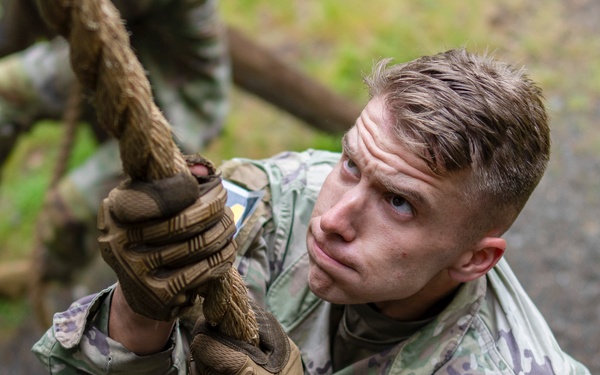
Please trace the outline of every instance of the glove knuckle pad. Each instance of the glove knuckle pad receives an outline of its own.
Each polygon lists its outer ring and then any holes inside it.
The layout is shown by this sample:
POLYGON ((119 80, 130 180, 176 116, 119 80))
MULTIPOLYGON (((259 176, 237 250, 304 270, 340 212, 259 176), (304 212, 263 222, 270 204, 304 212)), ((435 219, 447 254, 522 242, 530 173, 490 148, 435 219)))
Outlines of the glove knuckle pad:
POLYGON ((178 214, 160 222, 150 222, 146 223, 142 226, 132 226, 128 228, 127 233, 129 241, 133 243, 152 243, 156 244, 188 238, 202 232, 213 225, 220 220, 224 213, 225 204, 227 196, 226 190, 220 184, 205 195, 199 198, 190 206, 178 214))

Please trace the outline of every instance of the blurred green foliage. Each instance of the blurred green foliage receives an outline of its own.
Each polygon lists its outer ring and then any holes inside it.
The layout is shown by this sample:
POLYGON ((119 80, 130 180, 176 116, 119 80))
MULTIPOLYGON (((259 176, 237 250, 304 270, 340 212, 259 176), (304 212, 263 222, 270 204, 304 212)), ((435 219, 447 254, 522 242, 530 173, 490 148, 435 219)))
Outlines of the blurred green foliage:
MULTIPOLYGON (((26 136, 21 138, 7 162, 3 167, 2 183, 0 185, 0 243, 0 261, 17 259, 28 255, 31 249, 35 235, 34 230, 37 215, 43 204, 44 197, 54 171, 64 129, 57 123, 49 121, 42 121, 26 136)), ((84 124, 79 127, 69 163, 70 169, 84 162, 94 152, 96 145, 90 129, 84 124)))

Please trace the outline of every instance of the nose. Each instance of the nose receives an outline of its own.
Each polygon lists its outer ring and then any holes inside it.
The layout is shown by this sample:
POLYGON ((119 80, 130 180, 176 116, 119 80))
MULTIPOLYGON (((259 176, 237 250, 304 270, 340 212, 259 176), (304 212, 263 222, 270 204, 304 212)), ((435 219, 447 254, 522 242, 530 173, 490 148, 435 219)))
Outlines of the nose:
POLYGON ((355 239, 357 234, 357 229, 356 225, 360 220, 360 213, 364 208, 364 204, 362 199, 355 189, 351 189, 343 194, 334 204, 321 215, 320 226, 324 233, 329 234, 334 234, 340 236, 344 241, 349 242, 355 239))

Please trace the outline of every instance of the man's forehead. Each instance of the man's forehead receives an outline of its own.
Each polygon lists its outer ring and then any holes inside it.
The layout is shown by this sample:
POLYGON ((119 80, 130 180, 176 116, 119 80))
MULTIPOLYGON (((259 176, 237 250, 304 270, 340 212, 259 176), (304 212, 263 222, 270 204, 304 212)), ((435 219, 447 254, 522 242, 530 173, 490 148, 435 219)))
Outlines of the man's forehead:
POLYGON ((358 123, 353 126, 346 132, 342 138, 342 147, 345 152, 350 155, 354 155, 358 152, 360 148, 364 147, 365 143, 379 143, 375 138, 373 140, 374 134, 366 129, 365 120, 361 118, 356 122, 358 123))
POLYGON ((347 131, 342 138, 342 147, 344 152, 351 157, 357 158, 359 153, 364 156, 373 154, 382 155, 382 153, 399 157, 402 153, 403 158, 408 157, 407 152, 410 153, 410 157, 414 162, 418 162, 419 157, 410 150, 406 148, 402 141, 388 128, 382 128, 377 119, 366 117, 361 117, 354 126, 347 131))
MULTIPOLYGON (((438 190, 443 187, 446 193, 460 200, 464 199, 463 191, 471 178, 471 174, 469 170, 457 171, 452 173, 441 175, 435 173, 427 166, 426 162, 411 150, 405 146, 402 142, 393 135, 387 134, 390 137, 395 137, 392 139, 388 138, 389 143, 395 145, 394 150, 388 150, 405 161, 413 167, 415 167, 415 163, 420 165, 417 169, 422 172, 418 174, 419 179, 438 190)), ((365 131, 360 131, 360 125, 355 125, 346 132, 342 138, 342 147, 345 154, 355 162, 360 164, 361 160, 359 154, 363 140, 359 139, 365 131)), ((385 185, 393 185, 392 181, 387 181, 385 185)), ((413 177, 417 177, 413 173, 408 173, 413 177)))
POLYGON ((382 146, 386 144, 391 147, 385 151, 393 153, 396 149, 395 145, 402 145, 403 143, 396 133, 394 124, 396 123, 389 115, 386 109, 386 102, 384 96, 376 96, 369 101, 352 127, 346 133, 342 142, 342 146, 350 148, 352 147, 356 148, 360 147, 359 143, 375 143, 382 146), (382 137, 386 139, 379 139, 382 137))

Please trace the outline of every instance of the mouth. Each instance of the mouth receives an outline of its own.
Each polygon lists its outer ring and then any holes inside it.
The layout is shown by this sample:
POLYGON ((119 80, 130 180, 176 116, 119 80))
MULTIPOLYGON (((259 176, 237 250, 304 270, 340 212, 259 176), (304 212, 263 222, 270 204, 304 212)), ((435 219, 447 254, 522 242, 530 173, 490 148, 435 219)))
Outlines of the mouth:
POLYGON ((333 270, 337 269, 338 270, 342 269, 346 271, 349 270, 356 271, 349 264, 333 255, 327 249, 325 241, 316 238, 312 229, 308 241, 308 248, 309 256, 313 263, 317 265, 320 268, 333 270))

